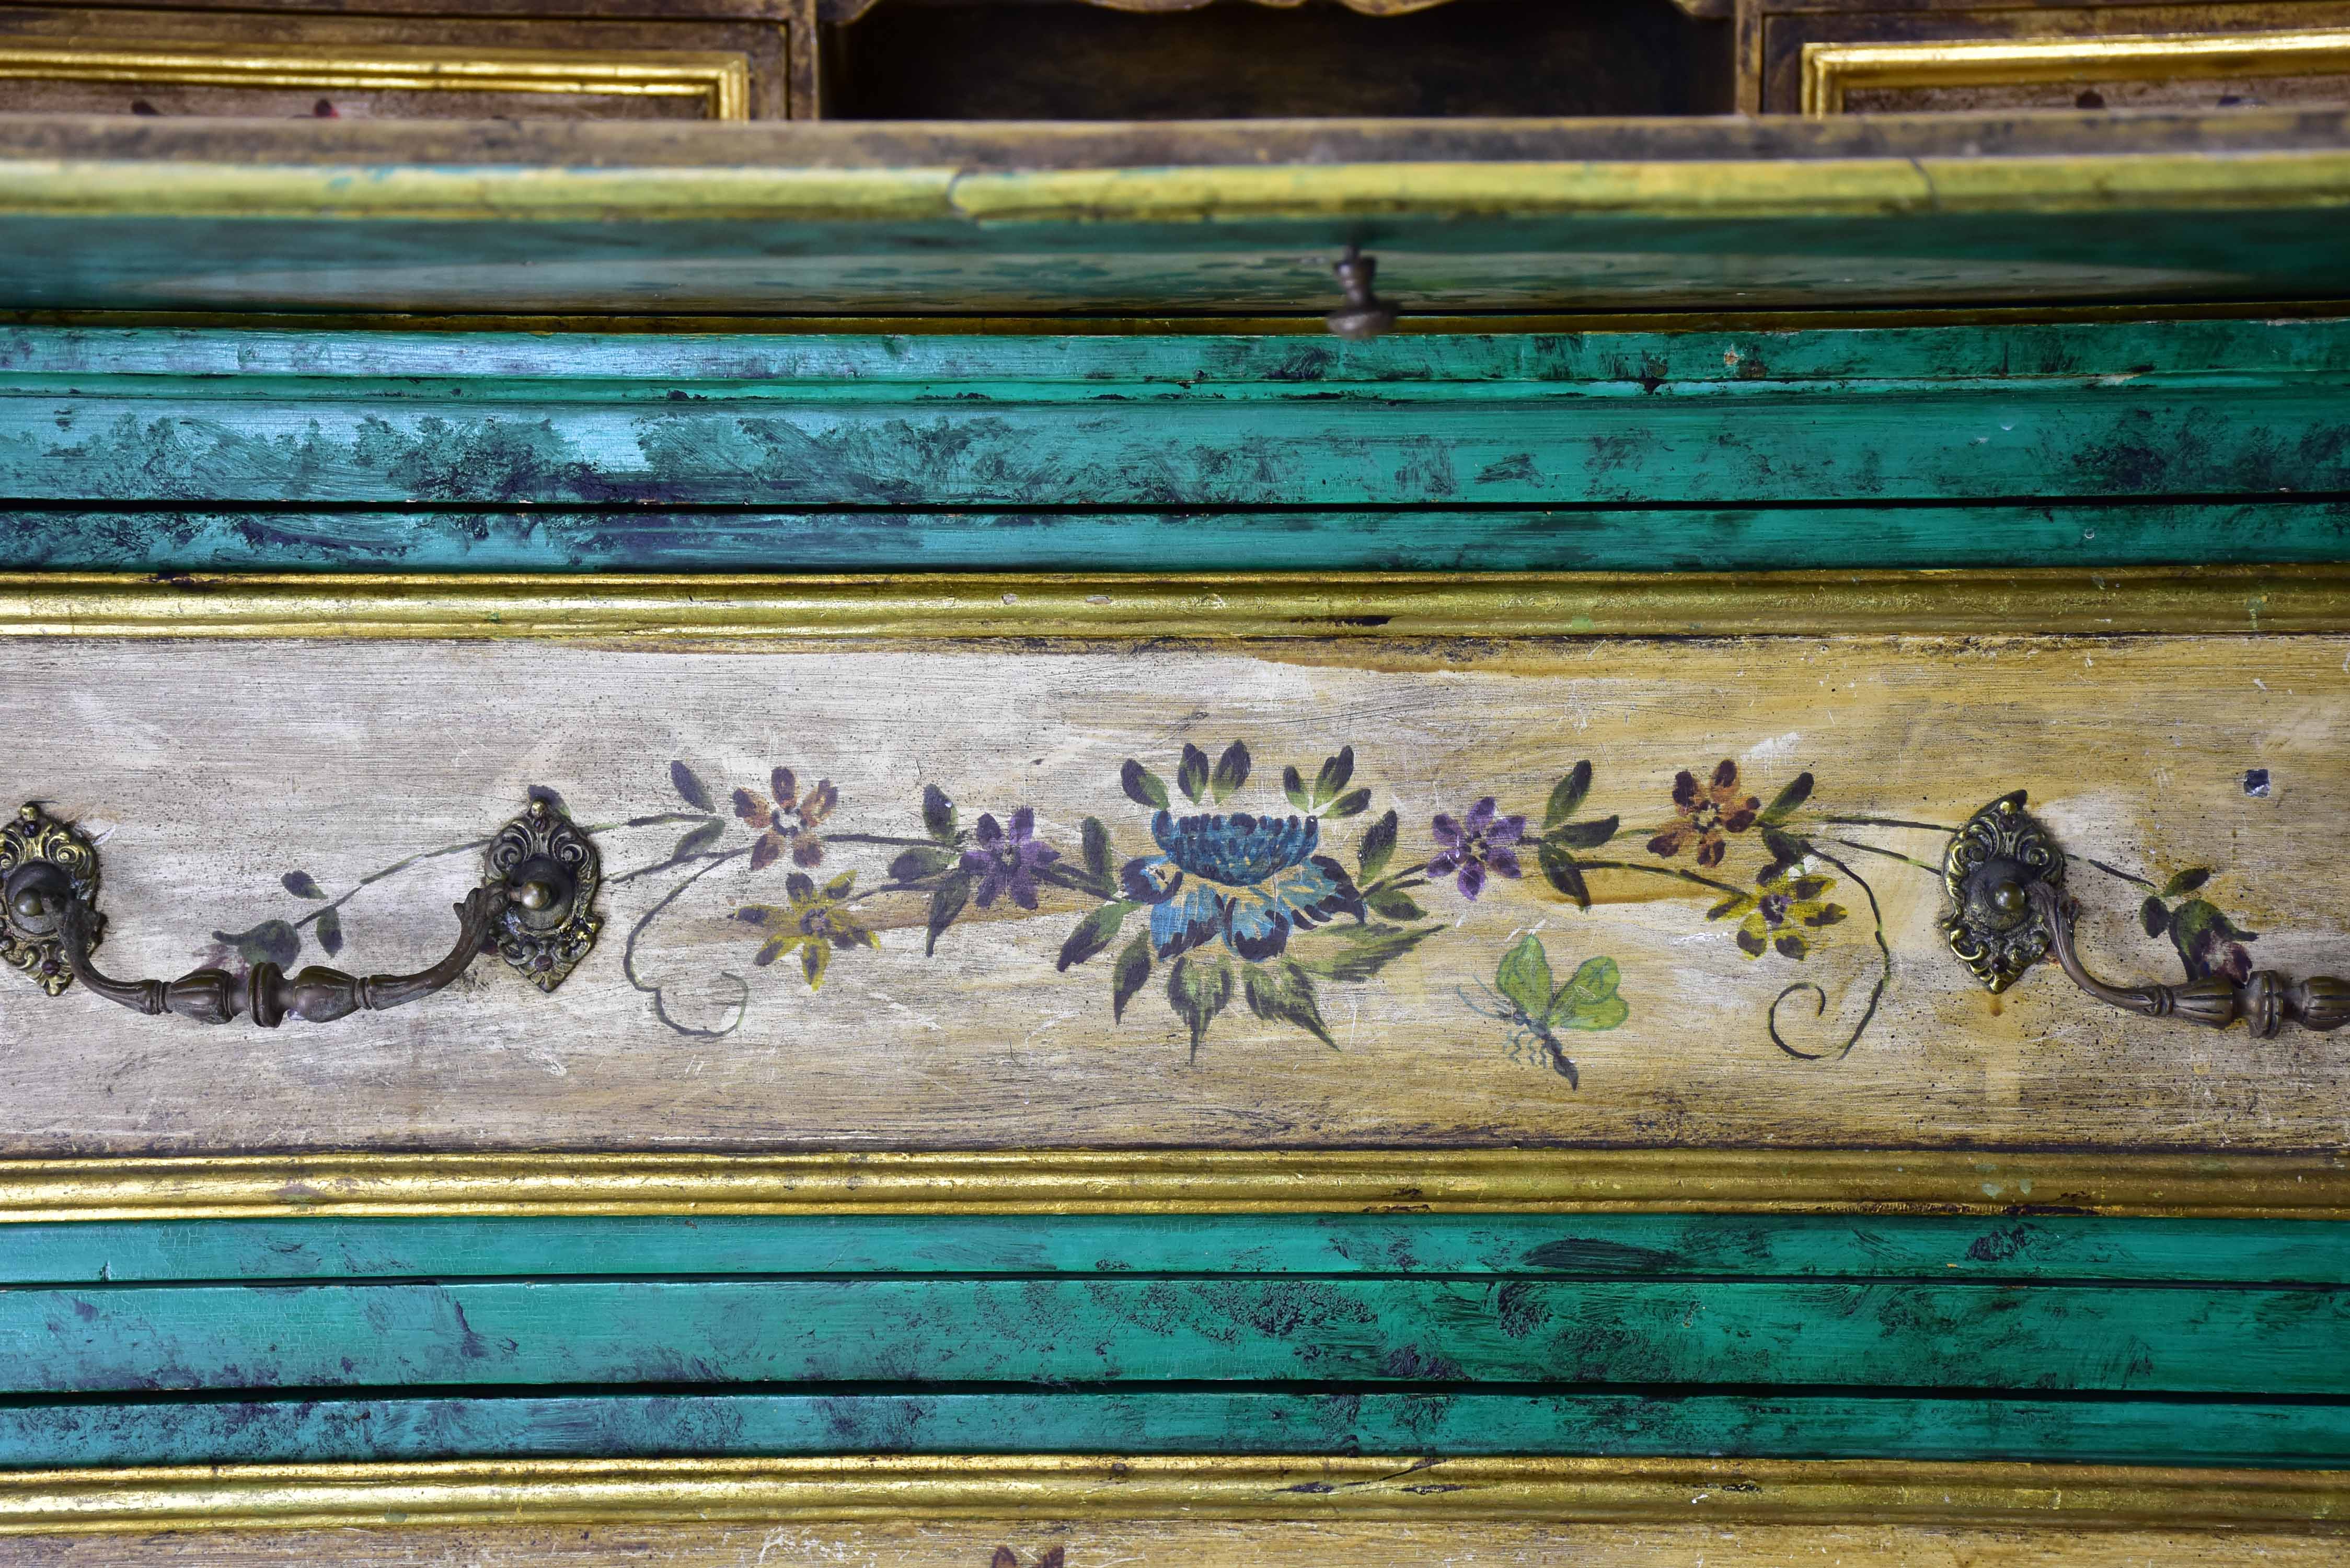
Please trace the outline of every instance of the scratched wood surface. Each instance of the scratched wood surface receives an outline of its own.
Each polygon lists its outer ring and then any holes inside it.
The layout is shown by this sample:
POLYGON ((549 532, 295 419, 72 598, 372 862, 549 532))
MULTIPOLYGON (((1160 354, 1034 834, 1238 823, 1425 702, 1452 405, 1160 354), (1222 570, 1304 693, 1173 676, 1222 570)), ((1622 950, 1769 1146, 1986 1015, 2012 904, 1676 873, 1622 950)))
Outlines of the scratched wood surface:
POLYGON ((395 1531, 275 1532, 0 1539, 0 1563, 24 1568, 295 1568, 329 1562, 346 1568, 602 1568, 619 1563, 658 1563, 667 1568, 1537 1568, 1565 1563, 1595 1568, 1773 1568, 1791 1563, 1829 1568, 2314 1568, 2340 1561, 2340 1538, 2226 1532, 1980 1530, 1887 1525, 1446 1525, 1192 1521, 1130 1523, 1007 1520, 917 1524, 510 1528, 411 1528, 395 1531))
POLYGON ((2115 975, 2178 978, 2189 964, 2338 972, 2350 929, 2326 857, 2350 804, 2350 640, 2290 638, 1289 646, 1276 653, 1127 647, 726 653, 491 645, 18 643, 1 655, 19 711, 41 715, 6 784, 101 836, 111 969, 170 976, 202 961, 335 961, 365 973, 438 957, 484 838, 536 787, 556 789, 598 835, 608 872, 602 944, 552 998, 485 962, 449 992, 399 1012, 273 1032, 141 1017, 75 990, 53 1001, 14 975, 0 992, 0 1144, 10 1154, 308 1148, 1412 1145, 2338 1147, 2345 1131, 2342 1054, 2334 1037, 2209 1033, 2097 1008, 2046 971, 1994 1000, 1950 959, 1937 927, 1946 831, 1991 797, 2022 786, 2073 857, 2086 949, 2115 975), (1494 821, 1446 868, 1435 859, 1488 795, 1494 821), (1196 826, 1168 828, 1195 876, 1153 842, 1155 797, 1196 826))

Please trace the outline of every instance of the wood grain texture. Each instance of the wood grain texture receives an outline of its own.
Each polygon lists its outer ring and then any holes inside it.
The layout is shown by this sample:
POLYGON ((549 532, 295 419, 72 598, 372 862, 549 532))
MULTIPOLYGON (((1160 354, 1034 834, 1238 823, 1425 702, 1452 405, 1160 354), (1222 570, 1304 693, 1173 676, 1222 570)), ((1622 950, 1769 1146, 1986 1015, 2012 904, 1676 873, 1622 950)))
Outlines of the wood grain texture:
MULTIPOLYGON (((2089 949, 2116 973, 2178 974, 2181 950, 2325 973, 2349 945, 2337 891, 2313 871, 2350 801, 2342 759, 2350 642, 2301 639, 1920 639, 1186 649, 628 653, 526 645, 17 643, 5 657, 13 691, 45 722, 9 787, 103 836, 106 957, 119 971, 177 973, 200 958, 320 948, 329 902, 346 964, 389 967, 444 944, 447 904, 476 877, 474 846, 536 785, 558 789, 605 846, 610 922, 598 952, 551 999, 483 967, 429 1004, 317 1030, 203 1030, 16 983, 0 991, 5 1149, 14 1155, 255 1148, 1504 1145, 2049 1146, 2322 1150, 2343 1141, 2339 1050, 2328 1036, 2253 1040, 2099 1011, 2046 974, 1991 999, 1943 950, 1939 875, 1942 832, 1857 820, 1954 825, 1992 794, 2023 786, 2073 855, 2089 949), (1213 755, 1244 737, 1259 761, 1226 810, 1287 811, 1278 776, 1351 747, 1364 809, 1321 830, 1350 877, 1364 829, 1398 812, 1397 871, 1436 852, 1431 818, 1490 795, 1534 820, 1580 758, 1595 766, 1576 822, 1618 821, 1583 857, 1593 909, 1581 911, 1531 865, 1466 900, 1451 877, 1408 890, 1430 932, 1368 977, 1317 981, 1328 1044, 1233 992, 1194 1049, 1161 962, 1114 1020, 1108 949, 1061 971, 1057 959, 1102 898, 1046 885, 1033 916, 1006 895, 958 917, 924 957, 928 893, 892 891, 846 906, 877 944, 835 949, 820 989, 740 910, 790 906, 789 856, 758 872, 730 792, 771 795, 775 765, 834 786, 821 874, 871 890, 926 833, 924 785, 952 795, 962 831, 1022 805, 1074 869, 1092 815, 1108 875, 1150 852, 1149 815, 1118 784, 1126 757, 1175 779, 1184 743, 1213 755), (1845 919, 1811 929, 1804 958, 1741 950, 1747 916, 1707 918, 1727 895, 1671 870, 1751 888, 1766 853, 1752 831, 1725 832, 1720 867, 1648 847, 1675 823, 1674 776, 1729 761, 1758 802, 1814 777, 1799 820, 1845 919), (1472 1003, 1530 931, 1562 980, 1603 956, 1618 966, 1621 1023, 1559 1033, 1579 1087, 1472 1003), (237 694, 235 727, 191 724, 225 691, 237 694), (2161 901, 2166 937, 2141 929, 2146 898, 2161 901)), ((1352 950, 1346 919, 1297 934, 1296 960, 1352 950)))
POLYGON ((1014 1568, 1032 1568, 1056 1548, 1069 1568, 1529 1568, 1568 1563, 1593 1568, 1778 1568, 1792 1563, 1843 1568, 2318 1568, 2339 1561, 2338 1538, 2237 1531, 2035 1531, 1857 1524, 1767 1526, 1728 1524, 1441 1526, 1207 1521, 1082 1523, 1013 1518, 929 1523, 608 1526, 583 1528, 413 1527, 399 1531, 220 1532, 0 1539, 0 1563, 14 1568, 580 1568, 649 1563, 680 1568, 994 1568, 998 1549, 1011 1552, 1014 1568))

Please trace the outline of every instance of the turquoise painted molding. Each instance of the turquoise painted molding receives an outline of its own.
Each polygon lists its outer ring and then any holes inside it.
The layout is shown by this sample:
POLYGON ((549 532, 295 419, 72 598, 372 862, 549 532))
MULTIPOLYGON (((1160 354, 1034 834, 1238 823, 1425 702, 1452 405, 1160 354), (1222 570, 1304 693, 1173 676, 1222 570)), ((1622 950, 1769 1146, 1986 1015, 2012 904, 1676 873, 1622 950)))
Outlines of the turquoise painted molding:
POLYGON ((196 1281, 260 1282, 553 1276, 656 1278, 756 1276, 1234 1274, 1862 1280, 2089 1280, 2246 1284, 2350 1285, 2350 1222, 2071 1217, 1752 1216, 1599 1213, 1564 1215, 1184 1214, 759 1216, 238 1220, 22 1223, 0 1228, 0 1285, 120 1285, 196 1281))
POLYGON ((1790 1395, 1322 1391, 1318 1393, 1187 1390, 1139 1393, 678 1393, 317 1399, 301 1397, 204 1403, 116 1402, 0 1407, 0 1469, 145 1464, 632 1456, 754 1457, 844 1453, 1407 1454, 1425 1459, 1507 1455, 2033 1460, 2307 1468, 2337 1468, 2350 1452, 2350 1407, 2340 1405, 1790 1395))
POLYGON ((450 1458, 1037 1452, 1839 1457, 2324 1467, 2350 1462, 2350 1377, 2338 1355, 2350 1309, 2350 1223, 2077 1217, 1371 1214, 504 1218, 32 1222, 0 1229, 0 1467, 450 1458))
POLYGON ((701 337, 22 328, 0 332, 0 567, 92 570, 1154 569, 1189 561, 1242 569, 1620 570, 2324 561, 2350 553, 2350 322, 2314 320, 1396 337, 1364 345, 1289 337, 701 337))

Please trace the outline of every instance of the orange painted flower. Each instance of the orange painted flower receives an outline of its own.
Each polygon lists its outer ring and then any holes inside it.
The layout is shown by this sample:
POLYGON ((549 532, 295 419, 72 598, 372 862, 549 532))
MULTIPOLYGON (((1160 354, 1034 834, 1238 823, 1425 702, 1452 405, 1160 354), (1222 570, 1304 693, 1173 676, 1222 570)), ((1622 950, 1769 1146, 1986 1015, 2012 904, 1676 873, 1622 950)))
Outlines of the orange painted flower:
POLYGON ((1762 805, 1757 797, 1741 794, 1738 768, 1733 761, 1722 760, 1713 771, 1710 782, 1701 785, 1692 773, 1681 770, 1676 777, 1671 796, 1679 818, 1659 832, 1646 846, 1650 853, 1671 858, 1695 844, 1697 864, 1707 868, 1719 866, 1727 855, 1727 835, 1750 829, 1758 819, 1762 805))

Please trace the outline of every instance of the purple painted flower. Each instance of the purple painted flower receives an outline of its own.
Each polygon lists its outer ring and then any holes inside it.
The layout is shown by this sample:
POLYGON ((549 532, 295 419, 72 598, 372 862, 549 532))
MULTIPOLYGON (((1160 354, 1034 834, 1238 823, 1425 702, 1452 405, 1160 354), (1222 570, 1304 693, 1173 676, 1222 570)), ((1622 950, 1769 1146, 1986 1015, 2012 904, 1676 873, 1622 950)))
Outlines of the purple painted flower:
POLYGON ((993 815, 982 815, 976 826, 973 845, 962 856, 961 869, 980 877, 972 900, 983 910, 1008 891, 1013 901, 1022 909, 1035 910, 1038 907, 1036 875, 1038 868, 1059 858, 1058 852, 1034 836, 1034 811, 1024 805, 1012 813, 1008 833, 993 815))
POLYGON ((1432 832, 1441 849, 1428 864, 1427 870, 1431 878, 1454 874, 1459 890, 1467 899, 1475 900, 1486 884, 1488 873, 1513 879, 1523 875, 1515 848, 1524 832, 1525 819, 1523 815, 1498 816, 1495 797, 1486 796, 1474 803, 1464 822, 1440 813, 1432 819, 1432 832))

